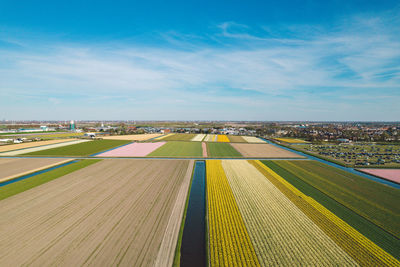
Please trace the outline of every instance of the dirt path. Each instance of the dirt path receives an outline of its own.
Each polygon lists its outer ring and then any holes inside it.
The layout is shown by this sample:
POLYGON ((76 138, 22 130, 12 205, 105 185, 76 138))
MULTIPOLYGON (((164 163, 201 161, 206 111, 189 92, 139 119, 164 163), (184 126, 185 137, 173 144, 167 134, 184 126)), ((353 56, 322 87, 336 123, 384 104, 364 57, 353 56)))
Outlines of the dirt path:
POLYGON ((188 171, 189 161, 182 160, 170 161, 146 160, 110 160, 102 161, 30 190, 4 200, 0 202, 0 266, 21 265, 46 266, 73 266, 80 265, 103 266, 117 265, 126 266, 146 266, 153 265, 157 256, 179 192, 185 180, 185 176, 188 171))
POLYGON ((204 158, 208 157, 207 150, 207 144, 204 142, 202 142, 202 145, 203 157, 206 157, 204 158))

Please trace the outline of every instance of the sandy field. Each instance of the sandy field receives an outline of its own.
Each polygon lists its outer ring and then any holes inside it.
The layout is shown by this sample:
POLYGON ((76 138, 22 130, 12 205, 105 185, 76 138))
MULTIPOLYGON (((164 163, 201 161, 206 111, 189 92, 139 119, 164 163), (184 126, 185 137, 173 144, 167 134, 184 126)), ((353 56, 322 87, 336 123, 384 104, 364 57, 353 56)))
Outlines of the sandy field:
POLYGON ((0 155, 5 156, 13 156, 28 153, 44 150, 49 149, 66 146, 81 143, 90 141, 92 140, 74 140, 76 141, 62 142, 64 143, 52 144, 43 146, 28 148, 20 150, 5 152, 4 152, 1 154, 0 155))
POLYGON ((103 137, 103 139, 114 140, 126 140, 139 141, 143 141, 163 135, 161 134, 138 134, 136 135, 127 135, 111 136, 107 136, 103 137))
POLYGON ((126 145, 106 152, 96 155, 98 157, 142 157, 146 156, 152 152, 165 144, 167 142, 157 142, 155 143, 135 143, 126 145))
POLYGON ((301 158, 303 157, 296 154, 286 150, 280 148, 270 144, 256 144, 236 143, 231 143, 231 145, 245 157, 264 158, 301 158))
POLYGON ((107 159, 22 193, 0 201, 0 266, 18 266, 22 265, 39 266, 153 266, 160 252, 166 258, 172 258, 175 251, 177 235, 181 220, 180 216, 181 208, 185 203, 188 182, 190 178, 192 162, 183 160, 158 160, 107 159))
POLYGON ((244 143, 246 142, 243 138, 242 136, 231 136, 229 135, 228 137, 231 143, 232 142, 244 143))
POLYGON ((196 136, 191 139, 191 141, 203 141, 203 140, 206 135, 207 134, 197 134, 196 136))
POLYGON ((357 169, 365 173, 374 175, 397 183, 400 183, 400 169, 373 169, 366 168, 362 169, 357 169))
POLYGON ((0 158, 0 183, 23 175, 44 169, 57 165, 70 161, 72 159, 64 160, 66 159, 44 158, 0 158))
POLYGON ((252 136, 243 136, 243 138, 246 142, 251 143, 264 143, 266 142, 256 137, 252 136))
MULTIPOLYGON (((71 141, 75 140, 77 139, 61 139, 57 140, 39 141, 33 142, 29 142, 25 143, 8 145, 0 146, 0 152, 10 151, 20 149, 35 147, 45 145, 54 144, 71 141)), ((2 155, 1 153, 0 156, 2 155)))

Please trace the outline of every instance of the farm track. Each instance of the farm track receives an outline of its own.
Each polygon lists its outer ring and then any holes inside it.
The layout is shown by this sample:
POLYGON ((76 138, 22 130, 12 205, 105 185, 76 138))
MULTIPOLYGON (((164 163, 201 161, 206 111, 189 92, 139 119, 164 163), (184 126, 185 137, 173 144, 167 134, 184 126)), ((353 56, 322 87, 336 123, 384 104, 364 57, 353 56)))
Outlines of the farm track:
POLYGON ((332 240, 311 220, 252 165, 245 161, 226 161, 224 160, 222 164, 243 218, 255 248, 259 260, 262 266, 292 266, 301 263, 308 266, 314 265, 329 266, 355 266, 356 264, 350 256, 345 252, 332 240))
POLYGON ((226 177, 220 161, 206 161, 206 177, 208 204, 208 220, 209 242, 209 257, 211 266, 260 266, 259 262, 242 217, 226 177))
MULTIPOLYGON (((177 160, 173 162, 149 160, 104 160, 90 166, 4 200, 0 202, 0 265, 66 266, 77 265, 98 265, 146 266, 154 264, 172 211, 189 165, 189 161, 177 160)), ((173 247, 171 254, 175 253, 173 247)))
POLYGON ((330 237, 359 264, 363 266, 398 266, 400 262, 367 238, 361 234, 349 225, 312 198, 304 194, 264 164, 259 161, 251 161, 251 164, 264 174, 267 179, 271 182, 289 199, 313 221, 330 237))

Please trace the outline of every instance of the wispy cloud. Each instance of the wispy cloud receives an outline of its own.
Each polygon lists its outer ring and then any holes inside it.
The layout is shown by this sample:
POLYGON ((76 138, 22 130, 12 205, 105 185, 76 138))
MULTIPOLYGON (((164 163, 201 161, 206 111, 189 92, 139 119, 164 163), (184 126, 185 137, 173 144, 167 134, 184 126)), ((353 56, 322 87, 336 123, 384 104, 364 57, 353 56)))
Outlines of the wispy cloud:
POLYGON ((400 37, 392 28, 400 25, 389 25, 379 19, 357 19, 341 23, 333 30, 321 29, 311 32, 309 26, 289 26, 287 31, 293 31, 294 35, 274 36, 262 27, 255 32, 251 27, 232 22, 226 22, 218 25, 219 32, 210 36, 181 35, 175 32, 161 35, 166 43, 147 45, 121 42, 92 44, 52 42, 42 44, 46 49, 36 49, 25 40, 12 41, 26 48, 17 50, 0 45, 0 111, 11 117, 11 110, 20 110, 19 117, 26 116, 28 107, 36 108, 45 103, 61 110, 57 115, 65 118, 70 115, 79 116, 86 109, 96 112, 99 119, 103 116, 144 119, 168 118, 173 119, 321 119, 326 116, 326 120, 347 119, 399 119, 400 109, 395 103, 400 101, 400 37), (302 28, 305 34, 301 39, 302 28), (227 39, 236 39, 233 43, 227 39), (385 103, 385 108, 379 109, 385 103))

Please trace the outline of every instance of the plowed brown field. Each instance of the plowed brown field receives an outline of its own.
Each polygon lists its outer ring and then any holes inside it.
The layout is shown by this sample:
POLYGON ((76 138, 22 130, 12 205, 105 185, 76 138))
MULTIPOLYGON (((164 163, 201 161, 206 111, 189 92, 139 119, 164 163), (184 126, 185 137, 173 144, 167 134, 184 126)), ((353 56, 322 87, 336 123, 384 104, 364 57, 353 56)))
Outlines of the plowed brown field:
POLYGON ((163 253, 163 255, 174 254, 177 231, 167 230, 167 225, 174 223, 179 230, 181 218, 172 218, 170 214, 179 215, 182 211, 176 211, 178 205, 185 205, 186 194, 182 193, 188 185, 187 181, 190 177, 192 162, 183 160, 170 161, 119 159, 105 160, 4 200, 0 202, 0 266, 32 265, 37 266, 76 266, 81 265, 104 266, 149 266, 154 264, 161 247, 170 249, 169 253, 163 253), (171 245, 163 245, 164 241, 171 245))
POLYGON ((235 143, 231 143, 231 145, 245 157, 260 158, 301 158, 301 156, 291 152, 269 144, 251 144, 235 143))
POLYGON ((64 160, 66 159, 46 158, 24 158, 26 159, 18 158, 0 158, 0 182, 3 182, 7 180, 33 172, 37 171, 53 166, 66 162, 72 159, 64 160))

